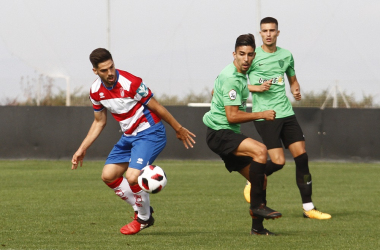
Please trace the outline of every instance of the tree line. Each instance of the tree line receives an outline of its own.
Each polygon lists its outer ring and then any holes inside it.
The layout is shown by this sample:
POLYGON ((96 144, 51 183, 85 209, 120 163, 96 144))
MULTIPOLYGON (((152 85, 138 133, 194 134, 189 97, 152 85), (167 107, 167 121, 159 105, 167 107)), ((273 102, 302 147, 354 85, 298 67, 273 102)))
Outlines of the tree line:
MULTIPOLYGON (((21 77, 20 84, 22 90, 24 99, 20 100, 17 98, 5 98, 0 104, 6 106, 66 106, 66 91, 56 87, 58 91, 53 91, 56 85, 54 83, 54 79, 48 76, 41 75, 36 78, 21 77), (37 82, 39 87, 37 91, 35 87, 37 82)), ((182 97, 175 95, 164 94, 160 95, 155 95, 155 98, 162 104, 166 106, 177 106, 186 105, 189 103, 211 103, 211 89, 205 88, 199 93, 191 92, 182 97)), ((292 103, 293 107, 316 107, 320 108, 325 102, 325 108, 329 108, 333 107, 333 102, 332 98, 327 99, 329 92, 327 89, 319 92, 309 91, 311 92, 302 92, 302 101, 297 101, 293 100, 292 103)), ((357 100, 353 93, 349 94, 342 92, 337 97, 336 103, 338 108, 346 108, 346 101, 351 108, 380 108, 380 105, 376 104, 373 94, 363 95, 361 99, 357 100)), ((71 100, 71 106, 90 106, 92 105, 89 99, 89 93, 77 87, 70 96, 71 100)))

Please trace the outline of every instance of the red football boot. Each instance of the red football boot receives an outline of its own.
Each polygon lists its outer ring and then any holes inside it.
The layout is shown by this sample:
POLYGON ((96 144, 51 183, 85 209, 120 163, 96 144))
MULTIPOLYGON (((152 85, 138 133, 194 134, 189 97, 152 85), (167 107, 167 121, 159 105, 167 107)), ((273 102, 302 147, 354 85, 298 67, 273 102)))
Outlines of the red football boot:
POLYGON ((135 219, 130 223, 122 227, 120 230, 121 233, 127 235, 132 235, 137 233, 144 229, 149 227, 153 225, 154 223, 154 219, 151 215, 150 218, 146 221, 142 220, 139 218, 135 219))

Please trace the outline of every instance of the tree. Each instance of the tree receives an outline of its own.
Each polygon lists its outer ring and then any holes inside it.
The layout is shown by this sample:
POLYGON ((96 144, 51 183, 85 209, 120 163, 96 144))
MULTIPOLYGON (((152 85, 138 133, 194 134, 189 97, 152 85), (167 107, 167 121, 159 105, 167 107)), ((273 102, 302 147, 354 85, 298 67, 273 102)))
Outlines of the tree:
MULTIPOLYGON (((51 77, 41 74, 37 78, 21 77, 20 81, 20 85, 25 99, 24 101, 19 101, 18 98, 6 98, 4 102, 6 106, 66 106, 66 92, 55 85, 55 79, 51 77), (56 92, 53 88, 57 88, 56 92)), ((91 103, 88 98, 89 94, 83 92, 81 87, 74 89, 73 94, 70 95, 71 101, 71 106, 91 106, 91 103)))
MULTIPOLYGON (((302 101, 297 101, 293 100, 292 103, 293 107, 316 107, 321 108, 328 95, 329 91, 328 90, 324 90, 316 94, 314 91, 306 92, 302 92, 302 101)), ((374 96, 370 94, 368 95, 363 94, 362 100, 356 100, 354 93, 348 94, 347 95, 344 91, 343 94, 348 102, 351 108, 379 108, 380 106, 374 102, 374 96)), ((338 95, 337 98, 338 108, 346 108, 346 106, 341 95, 338 95)), ((333 101, 329 100, 326 104, 325 108, 333 108, 333 101)))
MULTIPOLYGON (((4 102, 7 106, 66 106, 66 95, 65 91, 56 86, 54 78, 40 74, 37 78, 21 77, 20 84, 26 101, 18 101, 17 98, 6 98, 4 102), (58 91, 54 91, 54 87, 58 89, 58 91)), ((166 94, 160 95, 155 95, 155 98, 162 104, 167 106, 186 105, 189 103, 210 103, 212 98, 210 89, 204 88, 199 94, 192 91, 181 98, 176 95, 170 95, 166 94)), ((307 92, 302 92, 302 101, 296 101, 291 98, 293 107, 316 107, 321 108, 329 92, 328 90, 323 90, 317 93, 313 91, 307 92)), ((348 102, 351 108, 380 108, 380 105, 375 103, 374 96, 370 94, 366 95, 364 93, 362 99, 356 100, 354 94, 346 94, 344 91, 342 94, 348 102)), ((91 102, 89 100, 89 93, 82 90, 82 88, 76 88, 70 96, 71 98, 71 106, 92 106, 91 102)), ((338 95, 337 103, 339 108, 346 108, 345 104, 341 95, 338 95)), ((331 100, 326 103, 326 108, 332 108, 332 102, 331 100)))

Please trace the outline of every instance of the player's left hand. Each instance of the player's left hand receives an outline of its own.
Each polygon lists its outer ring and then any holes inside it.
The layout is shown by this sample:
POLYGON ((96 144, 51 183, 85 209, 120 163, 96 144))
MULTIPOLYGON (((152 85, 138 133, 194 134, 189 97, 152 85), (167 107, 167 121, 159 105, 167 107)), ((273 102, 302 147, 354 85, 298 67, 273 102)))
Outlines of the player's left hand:
POLYGON ((301 99, 301 93, 299 88, 295 88, 292 92, 293 95, 296 101, 302 100, 301 99))
POLYGON ((267 91, 269 90, 272 84, 272 79, 271 79, 267 81, 266 81, 260 85, 258 87, 258 92, 262 92, 267 91))
POLYGON ((182 141, 186 149, 190 148, 189 147, 193 148, 193 144, 195 144, 196 143, 193 138, 194 137, 196 137, 197 136, 185 128, 183 127, 181 127, 177 132, 176 130, 176 135, 178 139, 182 141))

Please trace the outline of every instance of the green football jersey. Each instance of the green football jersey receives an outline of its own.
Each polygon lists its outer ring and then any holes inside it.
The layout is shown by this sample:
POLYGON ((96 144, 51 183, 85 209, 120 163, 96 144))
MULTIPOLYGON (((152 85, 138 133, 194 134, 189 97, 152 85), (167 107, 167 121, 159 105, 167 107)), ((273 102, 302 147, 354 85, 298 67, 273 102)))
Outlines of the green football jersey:
POLYGON ((293 55, 288 50, 277 47, 277 50, 273 53, 267 53, 260 47, 255 49, 256 55, 248 73, 251 86, 252 85, 259 85, 268 80, 272 79, 272 84, 269 90, 262 92, 252 92, 252 112, 259 112, 267 110, 274 110, 276 113, 276 118, 282 118, 294 115, 294 111, 290 102, 286 95, 285 84, 285 73, 289 76, 295 76, 293 55))
POLYGON ((246 111, 246 104, 249 94, 247 78, 247 75, 237 72, 236 66, 232 63, 225 68, 221 72, 216 79, 214 83, 214 91, 213 96, 211 102, 211 108, 203 117, 203 121, 205 125, 214 130, 227 129, 233 130, 236 133, 240 133, 240 124, 233 124, 229 123, 227 119, 225 110, 225 106, 239 106, 239 110, 246 111))

